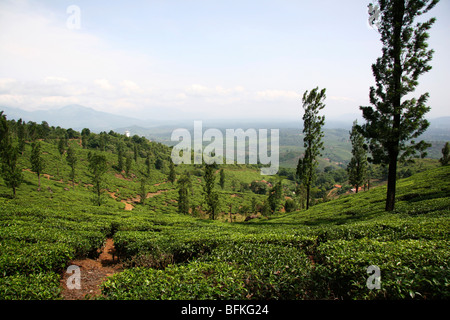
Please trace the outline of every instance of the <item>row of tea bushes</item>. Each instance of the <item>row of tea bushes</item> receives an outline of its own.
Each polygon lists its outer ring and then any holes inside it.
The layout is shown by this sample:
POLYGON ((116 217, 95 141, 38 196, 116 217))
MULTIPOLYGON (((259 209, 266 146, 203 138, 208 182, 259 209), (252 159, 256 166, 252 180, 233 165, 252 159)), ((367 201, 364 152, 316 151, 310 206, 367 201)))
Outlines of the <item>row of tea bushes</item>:
POLYGON ((450 254, 449 250, 450 240, 414 240, 380 241, 364 238, 356 240, 337 240, 329 241, 318 246, 316 254, 316 269, 313 274, 314 282, 318 284, 316 290, 324 297, 333 297, 341 299, 400 299, 411 298, 434 299, 450 299, 450 254), (367 285, 370 275, 367 268, 371 266, 376 266, 379 270, 381 279, 380 288, 369 289, 367 285))

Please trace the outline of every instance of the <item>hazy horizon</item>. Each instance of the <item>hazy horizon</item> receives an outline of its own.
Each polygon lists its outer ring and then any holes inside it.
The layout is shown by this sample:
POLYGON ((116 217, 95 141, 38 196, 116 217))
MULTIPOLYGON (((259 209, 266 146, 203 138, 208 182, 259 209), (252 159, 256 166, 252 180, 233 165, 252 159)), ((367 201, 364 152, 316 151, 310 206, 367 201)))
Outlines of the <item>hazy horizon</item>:
MULTIPOLYGON (((68 105, 82 105, 98 111, 140 119, 159 118, 177 120, 192 119, 287 120, 302 119, 301 98, 304 92, 317 86, 327 89, 326 107, 323 112, 330 120, 349 115, 360 115, 359 105, 369 105, 369 88, 374 85, 371 66, 381 54, 381 45, 378 32, 368 26, 368 1, 198 1, 133 1, 132 6, 122 1, 65 1, 8 0, 0 2, 0 105, 29 111, 58 109, 68 105), (72 4, 79 10, 79 25, 70 26, 74 13, 71 9, 72 4)), ((429 47, 435 50, 431 71, 419 78, 419 84, 414 97, 429 91, 431 111, 425 116, 430 119, 450 115, 447 103, 449 97, 446 81, 449 65, 450 48, 448 39, 450 5, 449 1, 442 1, 426 17, 435 16, 437 21, 430 31, 429 47)))

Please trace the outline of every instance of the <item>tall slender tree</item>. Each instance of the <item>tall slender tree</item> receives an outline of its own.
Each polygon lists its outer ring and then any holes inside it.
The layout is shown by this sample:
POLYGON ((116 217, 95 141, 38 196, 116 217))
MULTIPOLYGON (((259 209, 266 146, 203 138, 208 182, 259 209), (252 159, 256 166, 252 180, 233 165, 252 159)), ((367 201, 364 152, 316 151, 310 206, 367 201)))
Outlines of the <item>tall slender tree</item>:
POLYGON ((83 128, 81 132, 82 146, 84 150, 85 148, 86 150, 88 141, 90 134, 90 130, 87 128, 83 128))
POLYGON ((443 166, 448 165, 448 164, 450 160, 449 154, 450 152, 450 146, 449 142, 446 142, 446 143, 442 150, 442 158, 439 159, 440 162, 443 166))
POLYGON ((150 152, 148 152, 147 155, 146 160, 145 158, 146 172, 147 176, 150 176, 151 172, 151 162, 152 164, 150 157, 150 152))
POLYGON ((76 167, 77 159, 76 155, 75 150, 72 146, 69 146, 67 150, 67 155, 66 160, 69 166, 71 167, 70 178, 72 182, 72 186, 74 190, 75 189, 74 185, 75 175, 75 171, 76 167))
POLYGON ((309 209, 310 199, 310 192, 316 178, 316 169, 318 165, 317 157, 321 156, 321 150, 323 150, 323 143, 322 139, 324 136, 322 129, 325 121, 325 116, 320 116, 318 112, 325 107, 324 101, 326 98, 326 89, 321 90, 317 87, 309 92, 305 91, 302 101, 304 110, 303 121, 303 132, 304 136, 303 140, 305 150, 304 157, 299 159, 297 167, 297 176, 306 189, 306 209, 309 209))
POLYGON ((8 122, 5 115, 3 115, 3 111, 0 111, 0 148, 1 170, 1 174, 5 182, 8 187, 12 188, 14 198, 16 195, 16 190, 20 185, 23 180, 23 176, 22 171, 18 164, 19 148, 15 145, 14 145, 12 140, 8 122))
POLYGON ((32 145, 32 150, 30 159, 32 172, 33 171, 37 173, 38 179, 38 191, 40 191, 41 183, 40 176, 44 168, 44 162, 41 153, 41 147, 40 142, 34 142, 32 145))
POLYGON ((282 207, 283 193, 282 183, 281 178, 273 187, 269 192, 268 200, 272 213, 278 212, 281 208, 282 207))
POLYGON ((376 83, 376 87, 370 87, 370 103, 374 106, 364 106, 360 107, 366 122, 361 128, 361 132, 369 141, 369 149, 372 155, 370 160, 374 163, 388 165, 388 184, 385 210, 390 211, 394 210, 396 184, 397 162, 405 160, 419 152, 423 158, 426 154, 425 150, 430 146, 423 141, 418 142, 414 141, 428 128, 429 122, 423 117, 430 109, 426 104, 429 97, 428 93, 423 94, 418 98, 402 99, 407 95, 416 90, 419 76, 427 72, 432 68, 430 64, 434 51, 427 48, 428 32, 435 21, 435 17, 423 22, 416 22, 416 19, 431 10, 440 0, 379 0, 380 20, 378 28, 383 46, 382 56, 371 66, 376 83))
POLYGON ((355 121, 350 132, 350 139, 352 146, 352 157, 347 167, 348 176, 350 185, 355 186, 356 192, 358 194, 359 187, 363 185, 367 176, 367 168, 368 166, 366 150, 364 148, 364 138, 358 130, 357 121, 355 121))
POLYGON ((178 211, 183 214, 189 214, 190 202, 190 190, 192 186, 192 183, 189 175, 185 174, 184 174, 177 180, 178 186, 178 192, 179 196, 178 201, 178 211))
POLYGON ((122 171, 124 167, 124 159, 123 161, 124 156, 124 152, 122 144, 119 143, 117 147, 118 157, 118 161, 117 168, 119 172, 123 172, 122 171))
POLYGON ((175 168, 174 164, 172 160, 170 160, 169 168, 169 172, 168 179, 171 183, 174 183, 176 179, 176 175, 175 168))
POLYGON ((214 190, 216 177, 215 176, 216 164, 214 163, 212 164, 205 164, 205 172, 204 179, 205 183, 203 187, 203 190, 207 207, 207 211, 211 219, 214 220, 219 204, 219 194, 214 190))
POLYGON ((221 189, 224 189, 225 185, 225 173, 223 167, 220 171, 220 178, 219 183, 221 187, 221 189))
POLYGON ((143 206, 144 205, 147 197, 147 184, 148 178, 144 173, 140 178, 140 190, 139 188, 140 202, 143 206))
POLYGON ((103 201, 101 197, 103 193, 104 174, 106 173, 107 169, 107 160, 105 155, 101 154, 96 154, 98 153, 93 154, 89 151, 88 158, 88 163, 89 161, 88 167, 91 174, 92 183, 94 187, 94 191, 95 195, 94 201, 99 207, 103 201))
POLYGON ((130 155, 126 155, 125 158, 126 158, 125 163, 125 172, 127 176, 129 176, 132 166, 132 159, 130 155))

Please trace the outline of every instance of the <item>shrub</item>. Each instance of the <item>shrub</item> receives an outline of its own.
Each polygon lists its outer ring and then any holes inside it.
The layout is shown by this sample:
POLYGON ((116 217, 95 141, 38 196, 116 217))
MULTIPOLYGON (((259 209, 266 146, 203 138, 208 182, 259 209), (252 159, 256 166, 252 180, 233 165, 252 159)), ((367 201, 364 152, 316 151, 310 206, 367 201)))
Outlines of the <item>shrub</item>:
POLYGON ((243 272, 236 269, 231 265, 224 263, 215 263, 193 262, 186 265, 173 265, 169 266, 164 270, 158 270, 146 268, 138 268, 128 269, 121 273, 111 276, 102 285, 102 292, 107 299, 128 300, 183 300, 242 299, 247 295, 247 291, 244 286, 244 277, 243 272))

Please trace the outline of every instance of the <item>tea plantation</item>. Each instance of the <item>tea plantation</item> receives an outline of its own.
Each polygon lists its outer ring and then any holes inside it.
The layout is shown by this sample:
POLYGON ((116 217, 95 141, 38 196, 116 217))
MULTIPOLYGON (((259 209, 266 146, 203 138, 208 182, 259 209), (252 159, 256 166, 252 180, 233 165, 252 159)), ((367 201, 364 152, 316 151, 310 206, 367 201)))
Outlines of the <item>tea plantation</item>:
MULTIPOLYGON (((450 166, 436 167, 398 181, 396 211, 388 213, 383 210, 386 188, 382 186, 315 205, 309 209, 263 216, 245 222, 239 212, 243 207, 262 202, 266 196, 233 187, 228 179, 224 189, 218 186, 221 202, 221 213, 216 220, 206 219, 202 207, 202 175, 193 175, 191 215, 179 214, 177 208, 177 183, 167 182, 167 171, 152 167, 147 199, 143 204, 138 198, 140 184, 137 175, 120 173, 112 167, 117 157, 115 153, 104 151, 109 165, 102 205, 94 205, 87 166, 88 150, 71 141, 79 155, 78 171, 74 187, 69 177, 69 167, 58 158, 56 145, 42 141, 42 147, 47 166, 38 192, 38 179, 27 161, 31 149, 27 145, 20 160, 23 168, 24 181, 13 198, 9 189, 0 179, 0 299, 62 299, 61 279, 73 259, 97 258, 107 239, 113 238, 116 253, 124 267, 123 271, 110 276, 101 284, 101 294, 94 299, 259 299, 450 299, 450 166), (368 266, 377 266, 381 277, 378 288, 368 289, 368 266), (125 203, 131 204, 134 210, 124 210, 125 203)), ((236 166, 224 166, 226 175, 244 186, 262 178, 256 168, 236 166)), ((136 174, 145 168, 144 159, 138 158, 133 170, 136 174)), ((186 169, 180 166, 176 168, 177 177, 186 169)))

